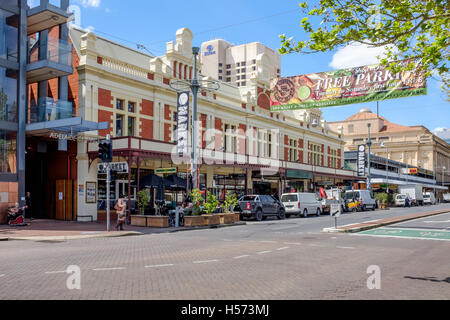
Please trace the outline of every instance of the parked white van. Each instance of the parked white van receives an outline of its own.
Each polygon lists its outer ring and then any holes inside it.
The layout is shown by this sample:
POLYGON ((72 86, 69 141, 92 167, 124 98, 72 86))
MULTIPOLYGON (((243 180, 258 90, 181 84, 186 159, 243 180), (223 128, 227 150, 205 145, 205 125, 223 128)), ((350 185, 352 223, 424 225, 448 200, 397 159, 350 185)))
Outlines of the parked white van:
POLYGON ((291 215, 301 215, 306 218, 309 215, 313 215, 320 216, 322 213, 322 203, 319 201, 314 193, 289 193, 281 195, 281 201, 285 209, 285 214, 288 219, 291 215))
POLYGON ((423 193, 424 203, 425 204, 435 205, 437 202, 434 193, 430 192, 425 192, 427 193, 423 193))
POLYGON ((353 202, 355 202, 354 201, 359 203, 358 207, 354 209, 361 211, 365 211, 369 209, 375 210, 376 208, 376 202, 372 195, 372 193, 368 190, 348 190, 350 191, 346 191, 345 196, 346 207, 348 208, 348 203, 353 202))

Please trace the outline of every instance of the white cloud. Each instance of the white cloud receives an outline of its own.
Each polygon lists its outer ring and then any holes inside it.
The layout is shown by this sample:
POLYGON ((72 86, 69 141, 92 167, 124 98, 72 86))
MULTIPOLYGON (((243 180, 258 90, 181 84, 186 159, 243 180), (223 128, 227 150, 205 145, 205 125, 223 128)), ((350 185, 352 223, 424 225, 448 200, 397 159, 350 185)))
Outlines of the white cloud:
POLYGON ((89 7, 94 7, 96 8, 100 6, 101 2, 101 0, 78 0, 78 2, 80 2, 82 6, 86 8, 89 7))
POLYGON ((369 47, 368 45, 356 43, 352 43, 338 50, 334 55, 332 60, 329 65, 335 69, 343 69, 375 64, 380 63, 376 56, 384 57, 385 47, 369 47))
POLYGON ((450 128, 437 128, 432 132, 437 136, 441 138, 441 139, 448 140, 450 139, 450 128))

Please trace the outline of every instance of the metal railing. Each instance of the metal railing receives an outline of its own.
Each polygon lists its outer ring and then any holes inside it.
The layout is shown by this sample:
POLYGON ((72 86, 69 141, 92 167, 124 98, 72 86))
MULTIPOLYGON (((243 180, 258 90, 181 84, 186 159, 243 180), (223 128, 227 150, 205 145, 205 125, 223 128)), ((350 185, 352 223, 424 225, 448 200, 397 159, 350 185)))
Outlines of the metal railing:
POLYGON ((32 63, 44 60, 46 60, 68 66, 72 67, 73 63, 73 45, 65 41, 55 38, 49 37, 47 43, 41 45, 39 40, 30 48, 28 59, 28 63, 32 63))
POLYGON ((30 119, 29 123, 37 123, 58 120, 71 118, 75 116, 73 108, 73 103, 66 101, 56 101, 51 98, 42 98, 36 106, 30 106, 30 119))

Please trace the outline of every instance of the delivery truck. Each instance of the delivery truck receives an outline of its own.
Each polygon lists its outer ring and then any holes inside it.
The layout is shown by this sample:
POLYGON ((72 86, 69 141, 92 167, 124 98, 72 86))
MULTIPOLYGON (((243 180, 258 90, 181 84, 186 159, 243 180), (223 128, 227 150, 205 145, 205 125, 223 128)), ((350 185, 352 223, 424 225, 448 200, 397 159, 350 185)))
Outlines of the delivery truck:
POLYGON ((420 206, 418 205, 422 206, 424 205, 423 190, 423 186, 419 184, 412 184, 408 185, 399 185, 398 190, 399 190, 399 194, 405 195, 409 198, 410 202, 411 205, 420 206))

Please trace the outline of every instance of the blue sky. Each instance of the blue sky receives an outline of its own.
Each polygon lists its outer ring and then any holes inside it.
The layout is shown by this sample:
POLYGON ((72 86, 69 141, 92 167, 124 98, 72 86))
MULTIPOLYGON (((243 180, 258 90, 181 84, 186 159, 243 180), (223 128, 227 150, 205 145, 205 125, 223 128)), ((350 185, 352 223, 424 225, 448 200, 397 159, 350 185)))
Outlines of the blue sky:
MULTIPOLYGON (((264 0, 233 0, 221 1, 193 0, 189 1, 173 0, 164 1, 144 0, 71 0, 71 5, 78 5, 81 9, 81 27, 91 29, 98 34, 136 49, 136 43, 144 44, 154 55, 163 55, 166 42, 174 40, 176 30, 183 27, 189 27, 194 34, 194 45, 199 46, 204 41, 217 38, 221 38, 235 44, 259 41, 275 50, 280 46, 279 35, 284 33, 299 39, 306 37, 299 25, 302 17, 297 0, 270 1, 264 0), (232 27, 221 28, 232 24, 232 27)), ((439 82, 431 79, 428 84, 428 96, 405 98, 380 102, 380 114, 392 122, 407 125, 424 125, 431 130, 450 127, 450 105, 446 100, 446 95, 441 91, 439 82)), ((282 75, 286 76, 319 72, 332 70, 353 60, 358 65, 367 65, 376 54, 363 48, 359 50, 347 50, 335 56, 336 52, 310 55, 293 54, 282 57, 282 75)), ((376 113, 376 103, 370 103, 322 109, 327 121, 343 120, 364 107, 369 107, 376 113)))

